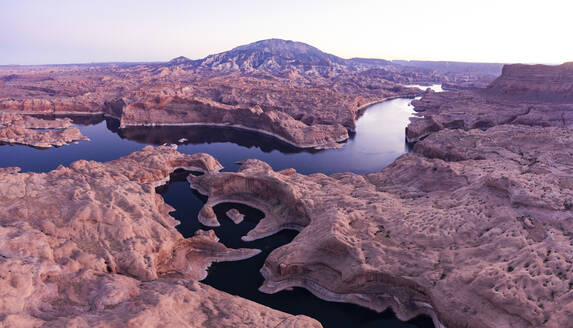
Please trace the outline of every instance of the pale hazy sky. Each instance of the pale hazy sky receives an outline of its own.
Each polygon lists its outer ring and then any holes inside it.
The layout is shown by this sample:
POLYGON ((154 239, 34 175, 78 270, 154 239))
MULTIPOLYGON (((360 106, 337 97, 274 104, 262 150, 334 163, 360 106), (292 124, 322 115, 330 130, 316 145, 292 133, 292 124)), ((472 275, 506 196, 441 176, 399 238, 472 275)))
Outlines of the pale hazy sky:
POLYGON ((573 1, 549 0, 523 1, 403 0, 384 1, 364 0, 345 1, 291 0, 274 1, 173 0, 0 0, 0 64, 33 64, 123 61, 164 61, 182 55, 193 59, 230 49, 236 46, 268 38, 280 38, 306 42, 324 51, 346 58, 357 57, 495 62, 558 63, 573 60, 573 1))

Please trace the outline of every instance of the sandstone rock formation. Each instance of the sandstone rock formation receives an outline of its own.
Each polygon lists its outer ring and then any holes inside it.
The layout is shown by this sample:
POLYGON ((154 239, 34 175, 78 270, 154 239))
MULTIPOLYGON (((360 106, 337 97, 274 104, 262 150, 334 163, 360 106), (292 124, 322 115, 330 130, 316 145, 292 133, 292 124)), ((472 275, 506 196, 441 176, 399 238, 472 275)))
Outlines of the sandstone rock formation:
POLYGON ((507 65, 503 66, 502 75, 489 85, 488 91, 506 96, 518 97, 521 99, 527 99, 531 101, 556 102, 573 102, 573 62, 569 62, 561 65, 552 66, 544 65, 527 65, 521 64, 507 65))
MULTIPOLYGON (((252 249, 230 249, 219 243, 214 232, 202 231, 185 240, 173 228, 176 222, 154 188, 166 182, 177 167, 205 173, 187 178, 191 186, 209 198, 197 217, 206 227, 219 225, 213 206, 224 201, 248 204, 262 210, 266 215, 242 240, 251 241, 289 228, 300 231, 291 243, 272 251, 261 270, 265 280, 260 290, 270 293, 299 286, 326 300, 354 303, 381 312, 390 306, 403 321, 422 313, 432 317, 437 327, 567 327, 573 314, 573 160, 573 109, 570 63, 559 67, 514 65, 504 68, 503 75, 486 89, 439 93, 428 91, 415 104, 418 115, 407 128, 407 140, 414 143, 413 152, 402 156, 382 171, 364 175, 348 173, 300 175, 293 168, 276 172, 266 163, 252 159, 243 161, 239 172, 218 172, 221 166, 207 154, 184 155, 169 147, 149 148, 109 163, 79 161, 48 173, 20 173, 18 168, 0 168, 0 320, 4 326, 98 326, 149 325, 319 327, 311 318, 285 314, 215 290, 199 283, 211 262, 244 259, 260 252, 252 249)), ((391 63, 365 59, 344 60, 308 46, 273 40, 242 47, 197 61, 179 58, 164 64, 67 66, 59 68, 1 68, 0 111, 12 113, 101 113, 118 118, 123 128, 133 125, 188 124, 226 125, 261 131, 300 147, 336 147, 354 128, 354 122, 367 104, 392 97, 414 96, 420 92, 395 84, 418 79, 447 82, 444 76, 420 63, 421 70, 398 69, 391 63)), ((6 126, 21 121, 35 128, 53 128, 66 121, 48 123, 10 115, 0 116, 6 126)), ((471 88, 486 80, 459 78, 452 85, 471 88)), ((226 214, 235 221, 243 219, 236 210, 226 214)))
POLYGON ((241 214, 238 210, 233 208, 226 212, 226 215, 236 224, 237 224, 243 221, 244 217, 244 214, 241 214))
POLYGON ((444 129, 484 129, 503 124, 511 124, 535 126, 551 126, 573 128, 573 70, 570 62, 559 66, 535 65, 506 65, 503 70, 503 75, 493 82, 484 90, 446 92, 444 93, 426 92, 422 99, 413 101, 414 109, 419 117, 413 119, 411 124, 407 128, 406 135, 408 142, 414 142, 422 139, 432 133, 444 129))
POLYGON ((0 169, 0 300, 0 325, 4 327, 109 327, 164 326, 211 327, 321 327, 318 322, 303 316, 292 316, 216 290, 195 281, 205 277, 205 269, 211 262, 244 259, 260 252, 253 249, 229 249, 219 243, 213 232, 199 231, 193 238, 185 239, 173 228, 178 223, 168 214, 171 209, 155 191, 156 187, 166 182, 171 172, 179 168, 212 174, 222 168, 216 160, 205 154, 184 155, 169 146, 149 147, 116 161, 101 163, 81 160, 47 173, 19 173, 17 168, 0 169))
POLYGON ((71 120, 67 119, 45 120, 32 117, 8 113, 0 113, 0 143, 28 145, 39 148, 49 148, 53 146, 62 146, 80 140, 90 140, 86 137, 75 127, 71 126, 71 120), (46 132, 41 130, 47 129, 46 132))
POLYGON ((296 229, 301 231, 292 242, 273 251, 261 271, 266 280, 260 290, 271 293, 295 286, 304 287, 323 299, 355 303, 379 311, 392 307, 398 316, 405 320, 421 313, 431 314, 437 326, 456 327, 567 327, 573 312, 573 273, 571 236, 573 213, 573 136, 568 129, 503 125, 483 131, 440 130, 414 146, 417 153, 404 155, 382 171, 363 176, 347 173, 328 176, 322 174, 302 175, 291 169, 277 172, 259 160, 245 160, 238 172, 225 172, 188 178, 192 187, 209 197, 201 213, 210 213, 215 204, 228 201, 248 204, 262 210, 266 216, 242 239, 251 240, 264 237, 283 229, 296 229))
POLYGON ((335 148, 340 146, 339 142, 345 141, 349 137, 347 129, 340 124, 316 124, 308 125, 283 112, 271 110, 265 112, 258 106, 247 108, 217 104, 210 101, 180 100, 183 98, 165 98, 162 104, 141 104, 129 105, 123 108, 121 119, 121 127, 141 125, 199 125, 224 126, 256 131, 273 136, 285 142, 301 148, 335 148))
POLYGON ((434 83, 493 79, 489 73, 484 78, 481 66, 473 68, 474 64, 441 65, 422 62, 397 64, 389 61, 369 59, 345 59, 325 53, 311 46, 299 42, 271 39, 242 46, 198 60, 190 60, 180 56, 166 63, 142 64, 111 64, 17 67, 0 67, 0 112, 54 114, 103 114, 120 119, 122 127, 137 125, 220 125, 255 130, 277 137, 299 148, 325 148, 338 147, 355 128, 355 122, 367 105, 395 97, 413 97, 421 93, 418 89, 404 87, 400 84, 417 83, 434 83), (465 72, 457 66, 468 68, 465 72))

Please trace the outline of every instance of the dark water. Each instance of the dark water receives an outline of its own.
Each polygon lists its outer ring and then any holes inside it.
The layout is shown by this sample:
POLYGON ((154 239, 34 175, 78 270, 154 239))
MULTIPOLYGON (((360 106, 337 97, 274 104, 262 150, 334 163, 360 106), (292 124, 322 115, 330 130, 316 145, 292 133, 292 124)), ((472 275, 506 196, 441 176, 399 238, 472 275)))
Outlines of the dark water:
MULTIPOLYGON (((24 171, 44 172, 80 159, 103 161, 113 160, 140 149, 148 144, 179 143, 179 151, 186 153, 206 152, 218 159, 227 170, 235 171, 237 167, 234 162, 247 158, 257 158, 267 162, 276 170, 293 167, 299 172, 307 174, 318 172, 326 173, 347 172, 365 173, 382 169, 408 150, 404 140, 404 130, 412 111, 409 99, 396 99, 371 106, 357 122, 357 132, 342 148, 322 151, 300 150, 265 135, 230 128, 210 127, 159 127, 118 129, 118 122, 114 120, 105 120, 101 117, 77 117, 73 119, 77 127, 92 140, 57 148, 42 150, 24 146, 0 145, 0 167, 19 166, 24 171)), ((292 314, 304 314, 317 319, 326 327, 433 327, 430 318, 421 317, 406 323, 399 321, 390 311, 380 314, 354 305, 322 301, 301 288, 269 295, 257 291, 263 280, 259 272, 264 260, 272 250, 291 241, 296 235, 296 231, 285 231, 257 241, 244 242, 239 238, 254 227, 263 214, 258 210, 238 204, 221 204, 214 208, 221 221, 221 227, 214 229, 217 235, 226 246, 234 248, 242 247, 262 249, 262 253, 248 260, 232 262, 216 263, 209 269, 209 275, 204 282, 216 288, 292 314), (247 218, 237 226, 223 214, 231 207, 239 209, 247 218)), ((166 202, 177 209, 171 214, 182 223, 177 228, 186 237, 192 236, 198 228, 207 229, 198 222, 197 215, 206 199, 189 188, 189 184, 184 179, 185 173, 174 174, 171 183, 159 189, 166 202)))
MULTIPOLYGON (((259 271, 270 252, 275 249, 290 242, 297 235, 296 231, 284 230, 272 236, 249 242, 242 241, 240 237, 255 227, 264 214, 258 210, 242 204, 230 203, 224 203, 213 207, 222 226, 214 228, 215 233, 226 246, 234 248, 255 248, 263 251, 253 258, 241 261, 215 263, 210 267, 208 276, 203 282, 221 290, 291 314, 302 314, 312 317, 321 322, 325 328, 333 328, 360 327, 367 328, 382 327, 397 328, 434 327, 430 317, 420 316, 408 322, 403 322, 397 319, 390 309, 381 314, 356 305, 323 301, 303 288, 295 288, 290 291, 284 291, 274 294, 267 294, 257 291, 264 281, 259 271), (237 208, 246 218, 238 225, 234 224, 225 214, 230 208, 237 208)), ((173 174, 171 182, 158 190, 167 202, 177 210, 170 214, 182 223, 176 228, 186 237, 191 237, 197 229, 211 229, 200 224, 196 218, 199 211, 207 199, 190 188, 185 179, 185 174, 173 174)))
POLYGON ((412 111, 409 99, 396 99, 371 106, 357 122, 357 133, 340 148, 323 151, 309 151, 295 148, 268 136, 248 131, 219 127, 137 127, 119 130, 117 121, 95 117, 89 118, 75 118, 76 126, 92 141, 81 141, 77 144, 44 150, 33 149, 25 146, 0 146, 0 167, 19 166, 24 171, 49 171, 60 165, 67 165, 76 160, 81 159, 103 161, 113 160, 137 150, 148 144, 177 143, 182 137, 189 140, 179 144, 179 151, 186 153, 206 152, 218 159, 227 170, 235 170, 234 162, 248 158, 257 158, 267 162, 276 170, 294 167, 299 172, 306 174, 320 172, 327 174, 339 172, 348 172, 365 173, 379 170, 391 163, 395 158, 407 151, 407 146, 404 141, 404 130, 412 111))

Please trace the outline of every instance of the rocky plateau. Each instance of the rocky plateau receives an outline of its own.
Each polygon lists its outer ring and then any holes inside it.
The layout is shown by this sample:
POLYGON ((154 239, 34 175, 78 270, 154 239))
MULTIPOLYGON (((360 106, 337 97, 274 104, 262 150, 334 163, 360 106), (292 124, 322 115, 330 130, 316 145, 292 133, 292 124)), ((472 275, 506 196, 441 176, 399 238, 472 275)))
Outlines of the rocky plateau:
POLYGON ((503 70, 503 74, 484 89, 456 91, 441 93, 427 91, 421 100, 413 100, 418 117, 413 119, 411 124, 407 128, 406 137, 409 142, 414 142, 422 139, 434 132, 444 129, 487 129, 494 126, 507 124, 535 126, 573 128, 573 67, 572 62, 557 66, 539 65, 506 65, 503 70))
POLYGON ((336 148, 355 130, 355 122, 367 105, 396 97, 414 97, 420 93, 419 89, 404 87, 403 84, 418 83, 432 84, 447 81, 453 83, 496 78, 489 72, 500 69, 498 64, 490 64, 467 70, 470 64, 449 65, 424 62, 398 63, 369 59, 345 59, 328 54, 304 43, 274 39, 269 39, 238 47, 229 51, 196 60, 179 57, 166 63, 144 64, 103 64, 35 66, 31 67, 9 66, 0 68, 0 111, 24 114, 102 114, 119 119, 122 127, 138 125, 217 125, 253 130, 271 135, 300 148, 336 148))

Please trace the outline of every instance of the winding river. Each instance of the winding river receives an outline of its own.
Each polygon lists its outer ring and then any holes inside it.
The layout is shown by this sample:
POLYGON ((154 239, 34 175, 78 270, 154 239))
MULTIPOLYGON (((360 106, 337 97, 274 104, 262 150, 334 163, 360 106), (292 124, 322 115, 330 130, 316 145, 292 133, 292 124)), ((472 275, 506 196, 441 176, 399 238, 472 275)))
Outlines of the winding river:
MULTIPOLYGON (((327 174, 342 172, 368 173, 381 169, 409 150, 404 138, 405 128, 413 111, 410 100, 400 98, 372 105, 356 123, 356 133, 340 148, 321 151, 313 151, 296 149, 273 138, 253 132, 221 127, 139 127, 119 130, 117 121, 100 117, 74 117, 74 124, 92 141, 84 141, 59 148, 41 150, 19 145, 0 145, 0 167, 19 166, 24 171, 44 172, 80 159, 103 161, 113 160, 137 150, 149 144, 177 143, 180 152, 187 153, 205 152, 211 154, 221 162, 227 171, 234 171, 238 167, 234 162, 247 158, 257 158, 267 162, 276 170, 294 167, 298 172, 306 174, 319 172, 327 174)), ((279 310, 294 314, 304 314, 319 320, 326 328, 339 327, 433 327, 431 318, 422 316, 408 322, 400 322, 390 310, 380 314, 352 304, 327 302, 314 297, 309 291, 299 288, 270 295, 257 291, 263 280, 259 270, 268 254, 274 249, 291 241, 296 235, 296 231, 283 231, 267 238, 245 243, 239 238, 254 227, 264 214, 253 208, 238 204, 220 204, 214 208, 222 226, 214 229, 223 244, 233 248, 244 247, 261 249, 262 253, 250 259, 233 262, 215 263, 209 270, 209 275, 203 282, 223 291, 246 298, 279 310), (247 216, 241 224, 235 225, 224 213, 231 208, 236 208, 247 216)), ((191 189, 185 179, 187 172, 175 172, 167 185, 157 188, 165 201, 176 209, 171 214, 182 223, 176 228, 186 237, 190 237, 198 229, 203 228, 196 218, 206 199, 191 189)), ((434 85, 433 90, 441 91, 434 85)))

